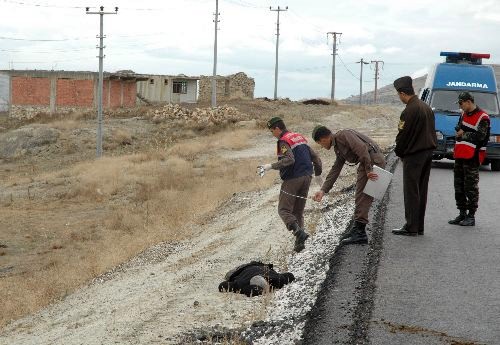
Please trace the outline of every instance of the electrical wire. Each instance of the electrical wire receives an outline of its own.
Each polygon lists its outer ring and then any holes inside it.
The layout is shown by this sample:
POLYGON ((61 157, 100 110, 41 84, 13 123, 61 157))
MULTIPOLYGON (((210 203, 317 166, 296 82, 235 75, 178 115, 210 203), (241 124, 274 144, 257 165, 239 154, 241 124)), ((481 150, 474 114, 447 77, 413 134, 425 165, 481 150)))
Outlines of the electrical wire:
POLYGON ((339 59, 344 67, 355 79, 360 80, 360 78, 355 75, 347 66, 344 62, 340 55, 337 52, 337 57, 338 55, 339 59))
MULTIPOLYGON (((38 3, 33 3, 21 1, 9 0, 0 0, 1 1, 5 3, 8 3, 18 5, 37 7, 49 8, 70 9, 85 9, 89 6, 68 6, 54 5, 38 3)), ((124 7, 126 8, 119 7, 122 9, 141 11, 156 11, 159 9, 149 8, 132 8, 124 7)), ((94 7, 89 7, 92 8, 94 7)))
POLYGON ((262 8, 267 8, 263 6, 258 6, 242 0, 225 0, 225 2, 227 2, 237 6, 249 8, 257 8, 255 9, 262 8))
POLYGON ((289 9, 289 10, 292 14, 293 15, 301 21, 309 25, 313 28, 313 30, 321 34, 323 34, 326 32, 323 30, 324 29, 314 24, 300 15, 294 10, 293 9, 289 9))
POLYGON ((71 38, 57 39, 36 39, 20 38, 8 37, 4 36, 0 36, 0 40, 8 40, 21 41, 40 42, 59 42, 76 40, 80 40, 91 39, 90 37, 86 38, 80 37, 71 38))
POLYGON ((26 54, 29 53, 42 54, 63 53, 72 52, 87 51, 94 50, 97 48, 93 47, 92 48, 78 49, 72 49, 68 50, 56 49, 49 51, 29 51, 25 50, 7 49, 0 49, 1 52, 20 53, 26 54))

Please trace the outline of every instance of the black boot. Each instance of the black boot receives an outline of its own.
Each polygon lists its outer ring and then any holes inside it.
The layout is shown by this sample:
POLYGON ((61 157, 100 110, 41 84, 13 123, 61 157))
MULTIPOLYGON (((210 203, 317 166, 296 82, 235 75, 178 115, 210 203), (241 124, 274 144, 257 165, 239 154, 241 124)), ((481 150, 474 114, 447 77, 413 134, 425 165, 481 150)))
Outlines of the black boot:
POLYGON ((355 224, 353 229, 349 237, 345 238, 339 243, 343 245, 356 244, 367 244, 368 242, 368 238, 366 234, 365 228, 366 224, 355 221, 355 224))
POLYGON ((452 224, 457 225, 464 220, 465 220, 466 216, 467 216, 466 211, 467 210, 459 210, 460 213, 459 214, 456 218, 453 219, 448 221, 449 224, 452 224))
POLYGON ((344 233, 343 232, 339 238, 339 241, 341 241, 347 238, 351 237, 351 236, 353 232, 356 228, 356 223, 357 222, 353 221, 352 222, 347 230, 344 233))
POLYGON ((459 223, 460 226, 475 226, 475 212, 473 212, 469 211, 468 215, 466 215, 465 219, 464 219, 461 221, 459 223))
POLYGON ((302 251, 305 247, 305 242, 308 238, 309 236, 304 230, 299 227, 298 223, 294 223, 289 226, 289 228, 292 232, 296 238, 295 240, 294 247, 294 251, 298 253, 302 251))

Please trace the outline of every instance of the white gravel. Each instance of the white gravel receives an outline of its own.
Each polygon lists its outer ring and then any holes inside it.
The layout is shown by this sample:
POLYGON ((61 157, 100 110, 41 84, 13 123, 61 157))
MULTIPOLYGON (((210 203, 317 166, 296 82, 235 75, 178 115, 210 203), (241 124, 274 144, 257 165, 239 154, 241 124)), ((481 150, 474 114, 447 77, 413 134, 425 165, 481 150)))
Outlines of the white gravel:
POLYGON ((263 345, 278 344, 294 344, 301 339, 307 313, 311 310, 317 298, 317 294, 329 268, 329 260, 338 245, 339 236, 345 229, 351 218, 354 205, 351 192, 336 199, 339 206, 325 212, 314 237, 308 242, 305 250, 290 257, 288 263, 289 270, 294 274, 297 280, 281 289, 275 292, 275 297, 269 307, 265 325, 256 330, 250 329, 242 335, 251 340, 255 344, 263 345))

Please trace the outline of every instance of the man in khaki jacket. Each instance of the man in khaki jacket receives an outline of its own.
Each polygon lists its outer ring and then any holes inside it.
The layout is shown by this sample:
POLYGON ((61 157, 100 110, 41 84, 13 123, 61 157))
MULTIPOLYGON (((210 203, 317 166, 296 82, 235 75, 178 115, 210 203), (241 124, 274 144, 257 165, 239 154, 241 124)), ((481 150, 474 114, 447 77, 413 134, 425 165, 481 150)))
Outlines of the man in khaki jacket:
POLYGON ((379 176, 373 172, 373 164, 383 168, 386 164, 384 156, 378 145, 370 138, 352 129, 346 129, 333 133, 326 126, 316 126, 312 132, 312 136, 315 141, 324 148, 330 150, 333 146, 336 156, 336 160, 319 191, 314 195, 313 199, 318 202, 322 200, 323 196, 330 191, 337 179, 345 163, 359 164, 357 171, 357 176, 355 196, 354 222, 351 228, 341 239, 341 244, 364 244, 368 243, 368 238, 366 234, 365 228, 368 221, 368 215, 373 199, 374 198, 362 192, 368 180, 376 180, 379 176))

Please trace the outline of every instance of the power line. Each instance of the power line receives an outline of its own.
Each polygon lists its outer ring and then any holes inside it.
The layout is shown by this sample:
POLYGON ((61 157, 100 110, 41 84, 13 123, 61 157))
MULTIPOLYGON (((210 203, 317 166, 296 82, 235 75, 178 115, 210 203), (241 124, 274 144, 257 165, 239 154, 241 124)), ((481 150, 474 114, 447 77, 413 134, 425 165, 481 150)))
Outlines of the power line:
POLYGON ((360 78, 355 75, 347 66, 344 62, 340 55, 341 54, 337 54, 337 55, 339 58, 339 59, 344 67, 355 79, 360 80, 360 78))
POLYGON ((359 62, 356 63, 360 63, 360 79, 359 77, 360 83, 360 88, 359 103, 361 106, 362 102, 362 92, 363 74, 363 65, 365 64, 369 64, 368 62, 364 62, 364 60, 362 57, 359 62))
POLYGON ((290 10, 291 13, 297 18, 303 22, 307 24, 313 28, 313 30, 319 33, 324 34, 324 29, 311 22, 305 18, 303 17, 295 11, 294 10, 290 10))
POLYGON ((278 57, 279 37, 280 35, 279 30, 279 23, 280 13, 281 11, 285 11, 289 10, 287 5, 285 9, 281 9, 279 5, 276 10, 271 8, 273 7, 269 7, 270 11, 274 11, 277 12, 277 32, 276 37, 277 35, 276 42, 276 49, 275 70, 275 77, 274 96, 275 101, 277 98, 277 93, 278 73, 278 57))
POLYGON ((335 92, 335 67, 336 63, 335 62, 335 58, 337 54, 337 36, 338 36, 340 40, 340 35, 342 35, 342 33, 338 32, 327 32, 327 43, 328 41, 329 34, 333 36, 333 47, 332 54, 333 58, 332 65, 332 71, 331 92, 331 98, 332 102, 334 100, 335 92))
POLYGON ((379 64, 381 63, 383 69, 384 61, 380 60, 372 60, 371 63, 375 63, 375 75, 374 80, 375 78, 374 96, 374 101, 375 105, 377 101, 377 87, 379 76, 379 64))
POLYGON ((24 53, 43 54, 62 53, 76 52, 81 51, 86 51, 94 48, 87 48, 85 49, 72 49, 68 50, 56 49, 49 51, 33 51, 9 49, 0 49, 0 51, 4 52, 19 53, 24 53))
POLYGON ((218 36, 218 23, 220 22, 219 17, 220 14, 218 10, 218 0, 216 0, 216 10, 214 14, 215 17, 214 22, 215 23, 214 30, 214 49, 213 70, 213 74, 211 86, 212 87, 211 104, 212 108, 216 108, 217 79, 216 81, 217 73, 217 48, 218 40, 217 42, 218 36))
POLYGON ((104 56, 103 52, 104 46, 103 21, 104 15, 111 14, 117 14, 118 8, 119 7, 115 7, 115 12, 105 12, 103 6, 100 6, 100 10, 95 12, 91 12, 89 7, 86 7, 86 14, 98 14, 100 18, 100 23, 99 44, 99 67, 98 90, 97 100, 98 110, 97 118, 98 120, 96 154, 97 158, 100 158, 102 155, 102 124, 103 116, 102 111, 103 103, 102 105, 103 91, 103 62, 104 56))
POLYGON ((85 38, 81 37, 70 38, 58 39, 36 39, 22 38, 8 37, 4 36, 0 36, 0 40, 5 40, 22 41, 41 42, 59 42, 75 40, 79 40, 90 39, 90 37, 85 38))
POLYGON ((235 5, 242 7, 251 8, 259 9, 257 8, 267 8, 264 6, 258 6, 242 0, 226 0, 224 1, 232 4, 235 5))
MULTIPOLYGON (((84 9, 88 7, 82 6, 66 6, 56 5, 37 3, 33 3, 21 1, 7 0, 0 0, 1 1, 7 3, 18 5, 27 6, 38 7, 49 8, 70 9, 84 9)), ((155 11, 159 9, 149 8, 122 8, 124 7, 120 8, 123 9, 141 11, 155 11)))

